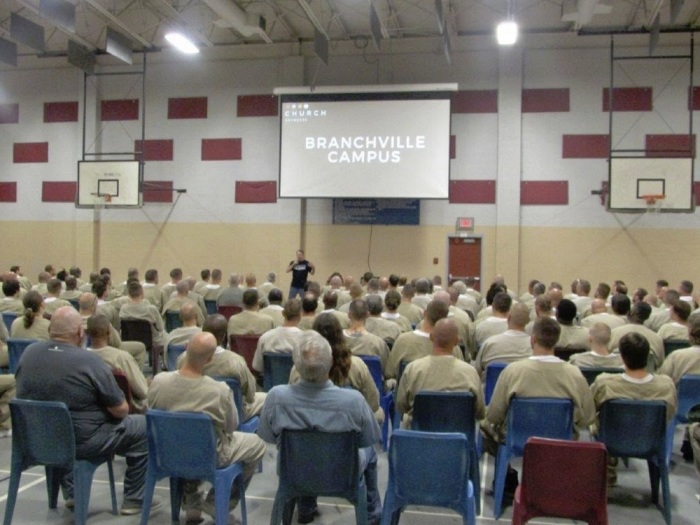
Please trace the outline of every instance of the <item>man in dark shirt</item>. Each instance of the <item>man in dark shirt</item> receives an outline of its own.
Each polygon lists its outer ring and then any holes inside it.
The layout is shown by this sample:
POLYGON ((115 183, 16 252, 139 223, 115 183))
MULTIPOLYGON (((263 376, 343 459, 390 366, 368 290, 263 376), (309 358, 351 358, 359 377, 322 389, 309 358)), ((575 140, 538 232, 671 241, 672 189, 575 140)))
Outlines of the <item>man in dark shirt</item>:
MULTIPOLYGON (((128 415, 128 405, 114 378, 111 370, 99 356, 78 346, 83 338, 82 318, 73 307, 61 307, 53 314, 49 330, 51 340, 34 343, 25 350, 19 363, 16 374, 18 398, 62 402, 67 405, 71 415, 75 434, 77 459, 81 459, 112 454, 125 455, 127 466, 124 482, 124 501, 120 512, 127 515, 141 513, 148 454, 145 417, 141 415, 128 415)), ((73 493, 72 472, 66 472, 61 482, 68 507, 71 507, 73 493)), ((159 507, 162 503, 155 500, 152 509, 159 507)))
POLYGON ((286 270, 287 273, 292 272, 292 282, 291 284, 288 298, 291 299, 297 296, 302 297, 304 293, 304 288, 309 274, 315 274, 315 267, 312 263, 305 259, 303 250, 297 250, 296 255, 297 259, 290 262, 286 270))

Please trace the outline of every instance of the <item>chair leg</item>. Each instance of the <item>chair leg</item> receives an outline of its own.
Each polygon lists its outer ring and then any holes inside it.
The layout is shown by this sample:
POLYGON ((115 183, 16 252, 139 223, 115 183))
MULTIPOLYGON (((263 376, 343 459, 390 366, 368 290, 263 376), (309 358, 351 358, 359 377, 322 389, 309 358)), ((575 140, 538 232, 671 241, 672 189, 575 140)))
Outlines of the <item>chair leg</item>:
POLYGON ((118 515, 118 509, 114 476, 112 460, 111 459, 107 461, 110 489, 112 504, 112 510, 114 515, 118 515))
POLYGON ((480 472, 477 452, 473 446, 471 445, 469 455, 470 455, 469 476, 473 486, 473 491, 475 503, 475 515, 481 515, 480 492, 481 489, 480 484, 480 472))
POLYGON ((47 466, 45 467, 48 498, 48 504, 50 509, 56 509, 57 505, 58 495, 60 487, 60 482, 64 472, 62 469, 47 466))
POLYGON ((245 484, 242 474, 238 479, 238 483, 239 499, 241 510, 241 519, 242 525, 247 525, 247 511, 245 493, 245 484))
MULTIPOLYGON (((155 486, 157 480, 149 473, 147 473, 147 477, 144 489, 144 495, 142 503, 142 508, 140 525, 147 525, 150 513, 155 486)), ((172 484, 171 486, 171 492, 172 490, 172 484)), ((179 519, 179 513, 178 516, 179 519)))
POLYGON ((659 494, 660 470, 660 466, 656 464, 656 461, 650 459, 647 460, 648 466, 651 489, 651 502, 657 505, 659 504, 658 492, 659 494))
POLYGON ((662 488, 663 500, 663 511, 666 525, 671 525, 671 510, 670 487, 668 469, 662 466, 660 470, 660 475, 662 488))
POLYGON ((670 465, 673 450, 674 434, 675 434, 676 422, 675 417, 668 425, 667 429, 666 438, 666 452, 665 456, 666 466, 670 465))
POLYGON ((507 473, 510 455, 506 446, 504 445, 499 445, 498 448, 495 467, 494 500, 494 518, 499 519, 502 513, 502 506, 505 484, 505 480, 507 473))
POLYGON ((179 478, 174 478, 169 478, 170 486, 171 521, 175 522, 179 521, 180 510, 183 494, 183 480, 179 478))
POLYGON ((19 487, 21 474, 21 467, 12 465, 11 469, 11 473, 7 496, 7 499, 4 518, 3 525, 11 525, 19 487))
POLYGON ((225 525, 228 523, 230 491, 230 486, 226 491, 223 485, 219 487, 215 487, 214 491, 215 493, 215 525, 225 525))
POLYGON ((92 462, 85 460, 76 460, 73 467, 74 499, 75 504, 74 515, 74 521, 76 525, 83 525, 87 520, 92 481, 97 466, 92 462))
POLYGON ((357 492, 357 500, 355 503, 355 509, 356 525, 367 525, 368 521, 368 515, 367 494, 366 485, 364 481, 360 481, 359 486, 357 492))
POLYGON ((285 497, 282 491, 278 488, 273 505, 270 521, 270 525, 279 525, 283 522, 284 505, 285 501, 284 500, 285 497))

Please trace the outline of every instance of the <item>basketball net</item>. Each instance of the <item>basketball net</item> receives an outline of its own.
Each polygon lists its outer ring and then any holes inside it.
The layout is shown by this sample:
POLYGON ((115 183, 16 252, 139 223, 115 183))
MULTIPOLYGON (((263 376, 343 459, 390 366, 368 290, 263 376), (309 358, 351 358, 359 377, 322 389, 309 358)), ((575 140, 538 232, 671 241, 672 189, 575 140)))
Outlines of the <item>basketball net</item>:
POLYGON ((665 195, 661 194, 648 194, 646 195, 641 195, 640 198, 645 200, 647 208, 647 213, 659 213, 664 199, 665 199, 665 195))
POLYGON ((98 202, 95 203, 96 206, 103 206, 111 203, 112 201, 112 195, 107 193, 101 194, 103 193, 92 193, 92 194, 98 202))

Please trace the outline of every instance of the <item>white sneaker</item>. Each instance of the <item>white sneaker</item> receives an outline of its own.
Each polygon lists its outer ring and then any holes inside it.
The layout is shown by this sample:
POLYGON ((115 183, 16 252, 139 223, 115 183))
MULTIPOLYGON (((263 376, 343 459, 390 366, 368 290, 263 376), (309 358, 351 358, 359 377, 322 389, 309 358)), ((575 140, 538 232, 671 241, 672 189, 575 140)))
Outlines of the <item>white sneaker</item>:
POLYGON ((9 430, 0 430, 0 438, 7 438, 12 437, 12 429, 7 429, 9 430))

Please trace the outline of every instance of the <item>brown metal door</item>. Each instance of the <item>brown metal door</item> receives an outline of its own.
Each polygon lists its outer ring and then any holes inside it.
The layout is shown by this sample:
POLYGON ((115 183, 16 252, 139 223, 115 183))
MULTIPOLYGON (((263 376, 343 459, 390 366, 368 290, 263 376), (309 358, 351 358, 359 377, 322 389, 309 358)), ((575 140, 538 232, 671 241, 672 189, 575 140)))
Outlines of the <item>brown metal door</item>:
POLYGON ((481 248, 481 237, 449 237, 448 244, 448 272, 449 282, 466 278, 467 277, 474 277, 476 280, 476 289, 480 289, 481 275, 481 263, 482 259, 481 248))

